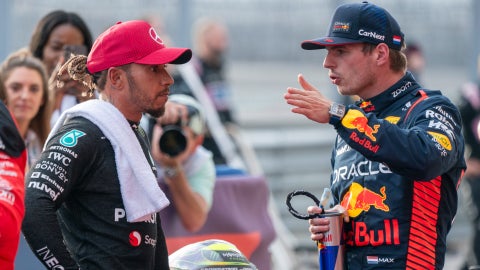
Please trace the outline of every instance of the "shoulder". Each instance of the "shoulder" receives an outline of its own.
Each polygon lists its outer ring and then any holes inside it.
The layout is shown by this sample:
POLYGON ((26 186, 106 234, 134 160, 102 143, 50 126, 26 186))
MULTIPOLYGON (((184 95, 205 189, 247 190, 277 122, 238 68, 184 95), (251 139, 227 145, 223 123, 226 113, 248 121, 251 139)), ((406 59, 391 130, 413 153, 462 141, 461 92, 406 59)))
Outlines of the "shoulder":
POLYGON ((69 119, 52 135, 47 143, 47 148, 54 145, 65 147, 79 151, 89 151, 93 152, 99 150, 99 144, 103 141, 108 141, 102 132, 99 127, 98 127, 88 119, 81 117, 76 117, 69 119))
POLYGON ((2 102, 0 102, 0 150, 14 157, 20 156, 25 149, 25 145, 23 139, 20 135, 18 131, 17 127, 10 113, 2 102))
POLYGON ((425 120, 430 121, 430 125, 434 125, 439 121, 447 125, 452 128, 461 126, 461 120, 460 113, 457 107, 452 103, 450 99, 437 90, 419 89, 415 96, 415 100, 412 100, 411 105, 408 109, 408 112, 411 112, 409 120, 410 123, 414 123, 425 120))
POLYGON ((419 88, 417 95, 418 96, 426 95, 425 96, 424 102, 422 102, 423 107, 427 107, 437 105, 439 106, 450 107, 452 110, 457 111, 456 107, 450 99, 450 98, 444 95, 440 90, 420 89, 419 88), (419 94, 419 92, 423 92, 425 94, 419 94))

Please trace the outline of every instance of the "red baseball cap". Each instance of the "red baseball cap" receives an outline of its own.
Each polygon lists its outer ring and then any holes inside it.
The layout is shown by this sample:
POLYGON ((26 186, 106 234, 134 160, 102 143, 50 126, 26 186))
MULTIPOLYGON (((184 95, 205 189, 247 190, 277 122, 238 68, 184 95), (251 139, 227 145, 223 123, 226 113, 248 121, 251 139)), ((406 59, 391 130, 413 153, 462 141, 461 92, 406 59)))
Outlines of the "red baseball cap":
POLYGON ((161 64, 183 64, 189 61, 192 56, 192 51, 187 48, 167 48, 154 29, 149 23, 141 20, 132 20, 134 21, 119 22, 108 29, 104 32, 96 39, 88 56, 87 63, 88 71, 92 74, 106 69, 132 63, 152 65, 161 64))

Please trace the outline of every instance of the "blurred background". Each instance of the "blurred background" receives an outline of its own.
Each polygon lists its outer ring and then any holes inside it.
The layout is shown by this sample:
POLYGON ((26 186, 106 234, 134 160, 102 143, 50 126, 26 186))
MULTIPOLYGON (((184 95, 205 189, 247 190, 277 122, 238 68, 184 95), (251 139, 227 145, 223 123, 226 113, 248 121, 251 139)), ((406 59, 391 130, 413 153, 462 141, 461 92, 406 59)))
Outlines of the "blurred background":
MULTIPOLYGON (((95 1, 75 0, 1 0, 0 5, 0 31, 3 35, 0 45, 0 56, 2 60, 11 52, 27 45, 37 21, 51 10, 60 9, 77 12, 87 23, 94 37, 116 22, 153 16, 163 22, 163 31, 167 32, 175 46, 192 47, 192 23, 200 17, 210 17, 222 20, 228 27, 230 44, 227 57, 227 77, 233 92, 234 114, 247 140, 254 148, 273 195, 273 201, 285 226, 301 245, 314 247, 307 232, 307 223, 294 218, 286 211, 285 198, 290 191, 304 189, 320 196, 323 188, 328 186, 330 165, 330 153, 335 134, 330 126, 316 124, 290 112, 290 108, 282 98, 288 86, 297 86, 297 74, 301 73, 331 99, 342 100, 328 80, 327 72, 322 66, 324 51, 305 51, 300 48, 301 41, 321 36, 325 33, 334 10, 338 5, 352 1, 330 0, 190 0, 99 0, 95 1)), ((382 0, 373 2, 387 9, 396 18, 405 34, 407 43, 414 42, 421 47, 425 58, 425 66, 419 81, 427 88, 440 90, 456 103, 459 97, 458 90, 464 82, 477 79, 477 57, 480 46, 478 31, 479 27, 480 1, 470 0, 449 1, 445 0, 382 0)), ((470 229, 460 202, 459 215, 449 236, 449 250, 445 269, 455 269, 460 263, 470 229)), ((308 258, 315 264, 316 257, 307 254, 308 258)))

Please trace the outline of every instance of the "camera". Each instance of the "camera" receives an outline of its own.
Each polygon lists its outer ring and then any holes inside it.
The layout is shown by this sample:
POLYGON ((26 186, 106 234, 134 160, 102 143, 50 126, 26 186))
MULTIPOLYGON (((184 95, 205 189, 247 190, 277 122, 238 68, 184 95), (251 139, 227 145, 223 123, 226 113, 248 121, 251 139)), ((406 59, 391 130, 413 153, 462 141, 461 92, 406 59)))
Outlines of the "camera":
POLYGON ((187 105, 188 115, 188 123, 183 123, 181 119, 176 123, 166 125, 162 125, 163 131, 159 141, 159 145, 161 152, 165 153, 172 157, 175 157, 185 151, 187 144, 187 138, 183 131, 183 126, 190 123, 195 116, 198 115, 198 111, 193 107, 187 105))

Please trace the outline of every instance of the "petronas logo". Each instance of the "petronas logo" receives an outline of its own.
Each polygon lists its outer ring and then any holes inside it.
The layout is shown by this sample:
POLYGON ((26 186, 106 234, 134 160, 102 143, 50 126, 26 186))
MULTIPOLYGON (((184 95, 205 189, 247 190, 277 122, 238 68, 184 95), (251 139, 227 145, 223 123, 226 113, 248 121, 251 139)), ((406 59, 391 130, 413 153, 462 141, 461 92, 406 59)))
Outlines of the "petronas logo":
POLYGON ((83 132, 75 129, 68 132, 61 137, 60 142, 63 146, 70 147, 72 147, 76 145, 78 141, 78 137, 79 138, 87 134, 83 132))

